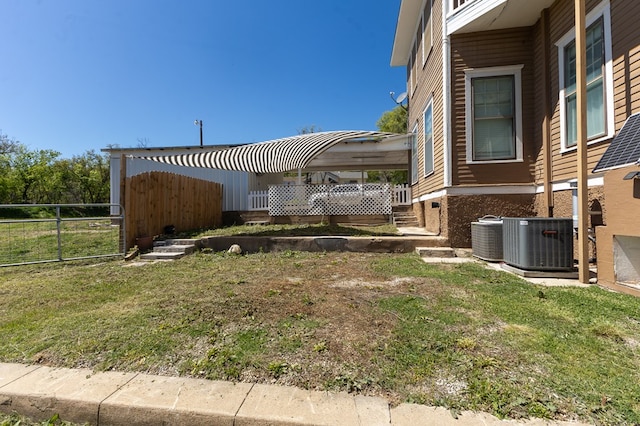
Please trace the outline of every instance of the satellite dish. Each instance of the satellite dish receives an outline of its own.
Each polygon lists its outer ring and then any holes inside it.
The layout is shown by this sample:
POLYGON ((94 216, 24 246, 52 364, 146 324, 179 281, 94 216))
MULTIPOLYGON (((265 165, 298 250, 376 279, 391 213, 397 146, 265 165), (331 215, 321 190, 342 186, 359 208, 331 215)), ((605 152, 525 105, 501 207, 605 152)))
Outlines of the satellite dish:
POLYGON ((405 101, 405 100, 407 96, 407 92, 402 92, 395 100, 396 103, 399 104, 400 104, 405 101))
POLYGON ((403 92, 396 97, 395 96, 395 92, 391 91, 393 92, 390 92, 390 96, 394 101, 396 104, 407 110, 407 107, 404 106, 403 103, 407 98, 407 92, 403 92))

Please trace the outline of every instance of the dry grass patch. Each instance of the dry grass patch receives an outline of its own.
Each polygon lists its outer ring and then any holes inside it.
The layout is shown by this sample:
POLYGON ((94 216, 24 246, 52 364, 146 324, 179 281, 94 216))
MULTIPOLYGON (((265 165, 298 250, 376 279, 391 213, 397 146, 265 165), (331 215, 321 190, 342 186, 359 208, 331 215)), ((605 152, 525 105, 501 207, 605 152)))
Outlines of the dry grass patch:
POLYGON ((488 270, 478 265, 427 265, 415 255, 385 254, 280 252, 234 256, 223 253, 198 253, 175 262, 150 264, 137 268, 123 268, 122 262, 30 266, 4 269, 0 289, 0 361, 118 370, 290 385, 311 389, 340 390, 387 397, 394 403, 409 401, 458 409, 484 410, 503 417, 577 418, 608 424, 640 423, 640 370, 637 341, 640 330, 640 313, 637 299, 592 288, 540 288, 505 273, 488 270))

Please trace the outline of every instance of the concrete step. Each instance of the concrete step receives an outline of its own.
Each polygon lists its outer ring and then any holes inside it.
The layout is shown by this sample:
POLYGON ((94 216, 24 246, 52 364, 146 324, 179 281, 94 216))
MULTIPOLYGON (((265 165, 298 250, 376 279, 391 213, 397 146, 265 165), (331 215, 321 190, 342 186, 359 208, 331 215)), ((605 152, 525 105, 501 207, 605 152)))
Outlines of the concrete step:
POLYGON ((158 252, 154 251, 149 253, 142 254, 140 257, 141 260, 174 260, 179 259, 185 256, 185 252, 158 252))
POLYGON ((413 211, 408 211, 404 212, 393 212, 393 216, 397 218, 408 217, 414 218, 416 217, 413 211))
POLYGON ((168 239, 154 242, 154 246, 158 246, 179 245, 196 245, 196 247, 200 240, 198 239, 193 239, 183 238, 181 239, 168 239))
POLYGON ((393 222, 396 226, 415 227, 419 226, 419 222, 413 213, 404 213, 400 214, 394 213, 393 218, 393 222))
POLYGON ((453 248, 447 247, 416 247, 416 252, 422 257, 452 258, 457 257, 456 252, 453 248))
POLYGON ((172 244, 173 245, 155 246, 153 252, 158 253, 173 253, 178 252, 186 254, 191 254, 196 250, 196 246, 192 244, 188 245, 184 245, 172 244))
POLYGON ((413 218, 401 218, 399 219, 397 218, 393 220, 396 225, 415 226, 419 226, 417 219, 413 218))

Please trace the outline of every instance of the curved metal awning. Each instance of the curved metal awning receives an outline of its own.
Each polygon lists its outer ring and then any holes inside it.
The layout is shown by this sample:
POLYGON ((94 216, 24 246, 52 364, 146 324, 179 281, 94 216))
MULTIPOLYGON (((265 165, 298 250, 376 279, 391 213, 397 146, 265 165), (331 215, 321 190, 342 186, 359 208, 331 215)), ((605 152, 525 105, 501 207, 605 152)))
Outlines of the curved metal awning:
POLYGON ((161 156, 143 156, 139 158, 180 166, 242 171, 258 173, 276 173, 299 169, 303 169, 321 154, 338 144, 359 142, 363 144, 377 143, 386 140, 406 139, 407 135, 372 131, 331 131, 306 134, 219 150, 203 148, 203 151, 185 154, 161 156))

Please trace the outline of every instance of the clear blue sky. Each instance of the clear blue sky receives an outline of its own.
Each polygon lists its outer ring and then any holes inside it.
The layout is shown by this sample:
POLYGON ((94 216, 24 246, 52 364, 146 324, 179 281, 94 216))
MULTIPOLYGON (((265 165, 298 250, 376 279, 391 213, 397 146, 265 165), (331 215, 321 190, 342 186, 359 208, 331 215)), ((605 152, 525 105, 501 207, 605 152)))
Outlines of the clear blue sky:
POLYGON ((0 0, 0 131, 34 149, 55 149, 64 159, 113 144, 123 147, 134 147, 144 140, 149 147, 199 145, 199 130, 193 123, 196 118, 204 121, 204 145, 256 142, 294 135, 301 129, 314 125, 324 130, 375 130, 378 117, 395 106, 388 93, 405 91, 405 68, 391 68, 390 58, 400 0, 224 0, 0 0))

